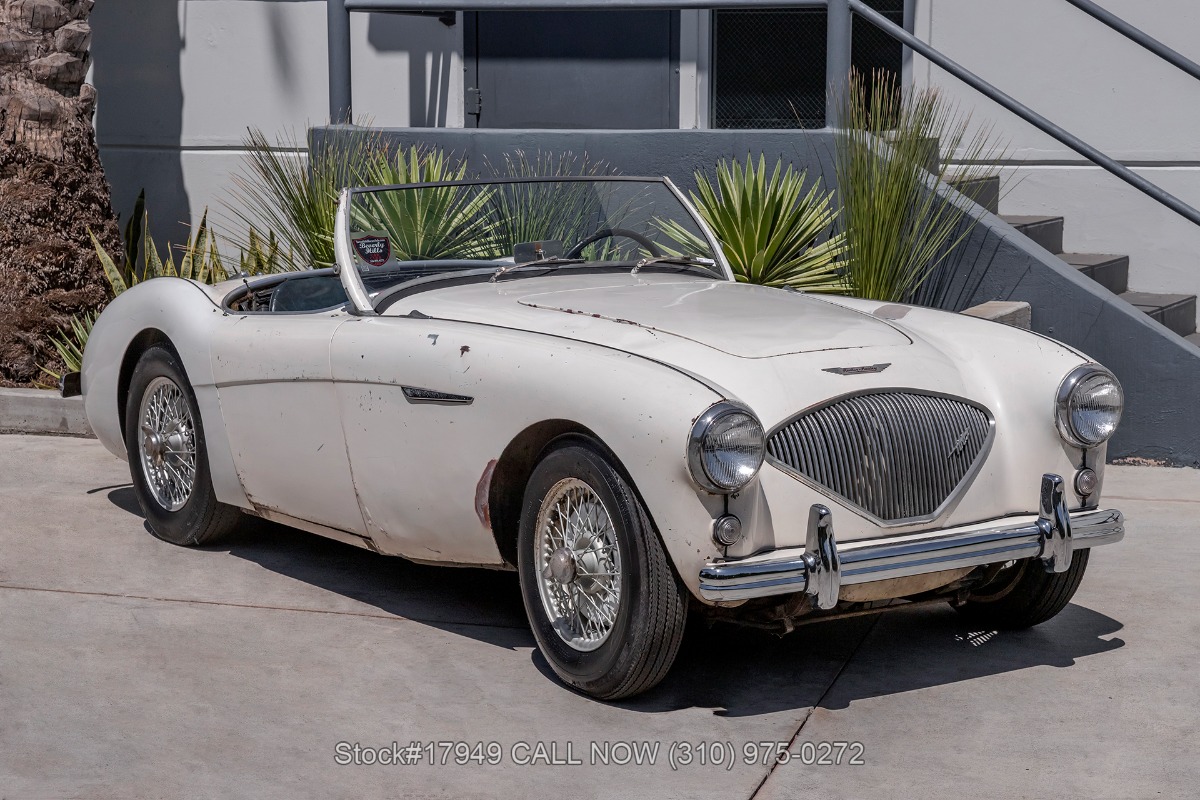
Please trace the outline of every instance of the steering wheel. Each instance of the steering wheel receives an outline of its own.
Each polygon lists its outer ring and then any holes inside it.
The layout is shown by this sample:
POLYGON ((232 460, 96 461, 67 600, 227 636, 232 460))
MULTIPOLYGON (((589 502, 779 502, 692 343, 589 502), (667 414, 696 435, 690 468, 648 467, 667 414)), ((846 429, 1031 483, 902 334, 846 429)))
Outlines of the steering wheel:
POLYGON ((565 258, 579 258, 584 248, 591 244, 607 238, 626 238, 632 240, 649 252, 652 257, 660 257, 664 255, 655 243, 644 235, 628 229, 620 228, 606 228, 597 231, 576 244, 565 254, 565 258))

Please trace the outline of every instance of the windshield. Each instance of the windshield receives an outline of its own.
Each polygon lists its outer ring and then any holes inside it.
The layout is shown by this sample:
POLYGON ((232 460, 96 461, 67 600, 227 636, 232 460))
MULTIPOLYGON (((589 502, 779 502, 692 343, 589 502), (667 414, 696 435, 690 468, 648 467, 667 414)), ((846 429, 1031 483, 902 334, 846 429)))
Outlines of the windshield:
POLYGON ((368 287, 386 276, 414 277, 458 270, 493 269, 506 280, 524 275, 524 265, 551 269, 582 265, 593 268, 647 268, 651 263, 679 268, 694 268, 725 277, 713 248, 697 220, 668 183, 662 180, 609 178, 551 179, 446 183, 353 190, 345 218, 349 236, 349 255, 368 287))

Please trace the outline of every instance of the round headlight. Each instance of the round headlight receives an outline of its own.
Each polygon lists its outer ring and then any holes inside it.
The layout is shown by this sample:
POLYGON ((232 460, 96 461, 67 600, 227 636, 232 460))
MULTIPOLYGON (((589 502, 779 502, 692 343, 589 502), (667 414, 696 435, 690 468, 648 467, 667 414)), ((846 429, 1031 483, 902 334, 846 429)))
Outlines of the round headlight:
POLYGON ((692 429, 688 451, 689 468, 695 481, 706 490, 718 493, 734 492, 743 487, 754 478, 763 463, 765 452, 765 433, 761 424, 746 408, 723 402, 713 406, 698 418, 692 429))
POLYGON ((1056 421, 1061 435, 1070 443, 1082 447, 1094 447, 1108 440, 1115 432, 1123 410, 1123 391, 1117 379, 1107 370, 1097 364, 1088 364, 1076 368, 1064 379, 1058 391, 1056 409, 1056 421))

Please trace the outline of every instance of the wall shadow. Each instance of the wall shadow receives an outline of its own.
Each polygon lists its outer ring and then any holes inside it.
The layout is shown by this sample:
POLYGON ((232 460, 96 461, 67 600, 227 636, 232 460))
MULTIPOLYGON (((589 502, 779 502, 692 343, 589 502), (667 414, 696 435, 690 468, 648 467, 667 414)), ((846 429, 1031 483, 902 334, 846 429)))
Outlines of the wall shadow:
MULTIPOLYGON (((448 29, 437 18, 402 14, 370 14, 368 18, 368 42, 377 52, 407 52, 409 56, 409 79, 408 84, 409 128, 446 127, 452 74, 452 53, 450 48, 436 46, 448 29)), ((363 108, 369 108, 378 104, 380 100, 363 98, 358 101, 363 108)))
POLYGON ((177 3, 137 0, 104 0, 91 11, 93 76, 98 98, 95 125, 102 163, 112 190, 113 205, 125 225, 140 190, 146 188, 153 236, 161 250, 168 241, 181 241, 180 222, 190 222, 192 210, 184 182, 181 148, 183 97, 180 64, 184 43, 177 3))

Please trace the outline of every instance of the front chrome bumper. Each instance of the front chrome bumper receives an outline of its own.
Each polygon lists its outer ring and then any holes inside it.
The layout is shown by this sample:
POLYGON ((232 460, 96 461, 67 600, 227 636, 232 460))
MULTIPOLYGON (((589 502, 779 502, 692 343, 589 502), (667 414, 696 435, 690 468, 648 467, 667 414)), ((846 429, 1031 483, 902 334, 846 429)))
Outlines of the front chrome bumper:
POLYGON ((1042 479, 1038 516, 1000 520, 971 526, 838 544, 834 537, 831 511, 821 504, 812 505, 805 548, 780 549, 733 561, 712 561, 700 570, 700 597, 712 601, 731 601, 801 592, 809 593, 815 607, 826 610, 837 606, 840 586, 1038 557, 1049 572, 1063 572, 1069 567, 1073 551, 1119 541, 1124 536, 1124 517, 1119 510, 1086 510, 1069 513, 1064 498, 1062 477, 1046 474, 1042 479))

